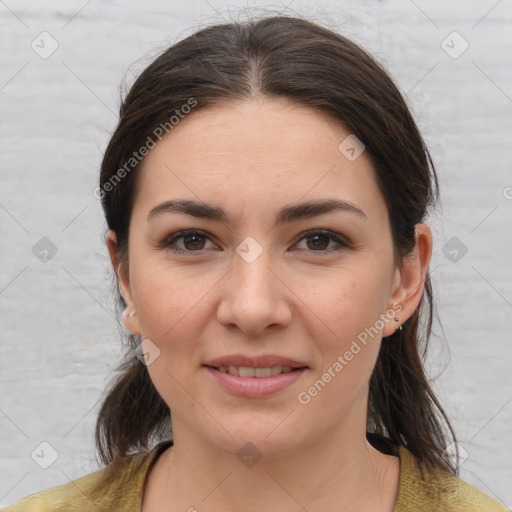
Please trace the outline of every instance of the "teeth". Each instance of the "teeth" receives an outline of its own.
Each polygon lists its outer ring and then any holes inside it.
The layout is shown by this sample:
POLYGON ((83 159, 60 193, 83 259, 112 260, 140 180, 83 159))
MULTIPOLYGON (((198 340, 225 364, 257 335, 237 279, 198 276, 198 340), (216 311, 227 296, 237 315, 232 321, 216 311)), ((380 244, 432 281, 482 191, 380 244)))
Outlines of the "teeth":
POLYGON ((232 375, 247 378, 265 378, 283 373, 287 373, 292 371, 292 367, 284 367, 278 366, 261 368, 245 367, 225 366, 221 366, 217 369, 224 373, 228 373, 232 375))
POLYGON ((254 372, 254 376, 258 378, 266 378, 271 376, 272 374, 272 369, 268 367, 266 368, 255 368, 254 372))

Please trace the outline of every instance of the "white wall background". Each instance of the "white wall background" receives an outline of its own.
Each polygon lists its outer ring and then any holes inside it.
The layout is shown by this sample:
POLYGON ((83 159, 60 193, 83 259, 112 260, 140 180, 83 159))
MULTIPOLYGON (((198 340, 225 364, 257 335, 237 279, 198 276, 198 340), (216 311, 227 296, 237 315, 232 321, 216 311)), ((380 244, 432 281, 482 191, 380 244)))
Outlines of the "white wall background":
MULTIPOLYGON (((1 0, 0 5, 0 173, 0 304, 2 321, 0 355, 0 504, 7 505, 30 493, 74 479, 96 469, 93 429, 100 396, 121 356, 111 296, 107 254, 102 238, 105 228, 100 204, 93 196, 101 155, 116 121, 121 78, 128 72, 128 79, 150 62, 153 53, 210 22, 237 16, 238 7, 285 9, 285 5, 261 1, 232 4, 222 0, 164 1, 85 0, 33 2, 26 0, 1 0), (58 250, 45 264, 33 254, 33 247, 46 236, 58 250), (45 470, 30 457, 34 450, 51 462, 52 450, 40 442, 50 443, 59 458, 45 470), (54 43, 59 47, 47 56, 54 43)), ((461 477, 512 508, 512 433, 512 381, 510 371, 512 351, 512 143, 512 0, 416 0, 318 1, 294 0, 285 12, 327 23, 364 46, 385 64, 407 96, 433 155, 440 178, 443 208, 430 219, 435 235, 432 275, 442 324, 435 327, 430 360, 440 397, 449 413, 468 458, 461 465, 461 477), (460 242, 468 249, 462 258, 460 242)))

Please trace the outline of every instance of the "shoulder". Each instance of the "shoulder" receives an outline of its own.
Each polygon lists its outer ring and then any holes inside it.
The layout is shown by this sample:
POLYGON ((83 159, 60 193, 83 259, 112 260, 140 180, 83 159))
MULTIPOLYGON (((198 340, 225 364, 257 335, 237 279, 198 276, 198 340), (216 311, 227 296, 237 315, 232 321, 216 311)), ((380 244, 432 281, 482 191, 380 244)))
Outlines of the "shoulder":
POLYGON ((40 492, 33 494, 2 510, 4 512, 82 512, 86 510, 94 510, 98 512, 117 510, 138 511, 140 506, 140 499, 144 480, 150 460, 150 454, 137 454, 120 459, 106 467, 60 486, 50 488, 40 492))
POLYGON ((507 512, 507 508, 478 489, 461 480, 448 472, 441 470, 428 471, 420 466, 417 459, 402 445, 399 449, 400 465, 400 484, 397 502, 393 512, 408 512, 412 510, 434 510, 438 512, 507 512))

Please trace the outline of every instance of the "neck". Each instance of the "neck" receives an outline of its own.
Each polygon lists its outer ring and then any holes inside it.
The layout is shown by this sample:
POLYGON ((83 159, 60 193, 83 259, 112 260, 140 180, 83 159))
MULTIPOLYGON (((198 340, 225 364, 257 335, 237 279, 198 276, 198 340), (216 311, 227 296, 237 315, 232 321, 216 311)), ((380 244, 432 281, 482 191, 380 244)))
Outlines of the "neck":
POLYGON ((399 469, 398 458, 377 452, 366 440, 365 430, 356 429, 364 435, 357 435, 349 428, 337 428, 335 432, 324 432, 321 437, 301 444, 300 448, 286 453, 265 455, 252 466, 248 458, 244 464, 235 453, 226 453, 189 430, 181 428, 181 423, 173 420, 174 446, 163 454, 155 465, 156 472, 150 487, 151 495, 159 495, 158 508, 148 506, 147 510, 178 510, 191 511, 205 509, 225 512, 243 510, 247 512, 275 509, 286 512, 340 510, 347 512, 370 510, 374 512, 392 512, 397 495, 399 469))

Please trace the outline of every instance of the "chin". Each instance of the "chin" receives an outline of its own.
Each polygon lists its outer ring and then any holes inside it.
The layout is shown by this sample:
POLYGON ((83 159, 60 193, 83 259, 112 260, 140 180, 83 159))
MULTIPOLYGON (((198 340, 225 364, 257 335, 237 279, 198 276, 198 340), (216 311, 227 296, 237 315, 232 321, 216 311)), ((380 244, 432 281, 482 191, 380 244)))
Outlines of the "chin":
MULTIPOLYGON (((286 426, 282 416, 279 421, 271 422, 273 426, 269 426, 269 421, 260 421, 258 425, 258 421, 255 417, 250 426, 233 422, 226 422, 227 428, 229 434, 222 429, 216 431, 215 435, 211 436, 210 440, 218 449, 236 456, 240 458, 246 455, 250 456, 272 458, 281 456, 289 452, 297 450, 300 440, 297 436, 292 436, 286 426)), ((206 432, 205 436, 209 437, 206 432)))

